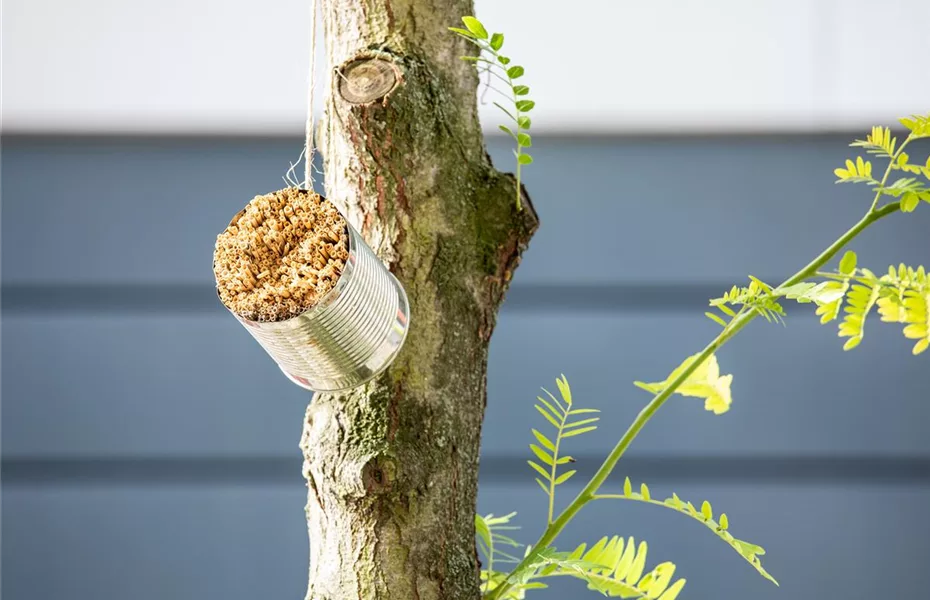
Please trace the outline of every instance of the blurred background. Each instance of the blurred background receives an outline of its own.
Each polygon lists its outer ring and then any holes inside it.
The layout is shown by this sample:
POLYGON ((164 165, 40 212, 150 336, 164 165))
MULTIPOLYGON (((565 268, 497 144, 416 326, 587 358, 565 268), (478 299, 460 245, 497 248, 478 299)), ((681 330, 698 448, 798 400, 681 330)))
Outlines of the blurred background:
MULTIPOLYGON (((232 1, 8 0, 2 6, 2 594, 7 599, 301 598, 305 592, 307 551, 298 439, 308 394, 290 383, 217 302, 210 260, 215 235, 252 196, 283 187, 281 176, 302 147, 310 4, 302 0, 232 1)), ((492 29, 505 31, 507 51, 525 65, 534 100, 534 157, 524 179, 544 222, 516 276, 492 342, 479 509, 500 514, 519 509, 524 541, 532 541, 545 519, 545 502, 525 464, 536 391, 565 372, 578 402, 604 410, 604 427, 571 443, 582 472, 590 472, 648 398, 630 384, 634 379, 657 380, 716 333, 703 314, 707 300, 752 274, 775 283, 804 264, 862 214, 870 201, 862 188, 835 186, 832 172, 851 152, 845 145, 872 125, 930 109, 925 29, 930 13, 926 0, 761 0, 532 2, 477 0, 477 15, 492 29)), ((709 501, 729 515, 731 532, 768 549, 764 564, 782 583, 780 590, 762 579, 737 554, 694 521, 655 507, 619 504, 592 507, 564 537, 564 546, 615 533, 649 540, 652 561, 676 561, 689 599, 920 597, 930 552, 930 410, 927 357, 913 358, 899 328, 873 322, 860 349, 843 354, 833 326, 821 327, 807 306, 790 310, 787 327, 755 323, 719 354, 723 370, 735 374, 733 410, 716 418, 692 398, 672 401, 643 433, 616 473, 649 482, 654 495, 709 501)), ((892 217, 854 243, 864 266, 930 262, 926 205, 914 215, 892 217)), ((489 133, 488 148, 501 169, 511 169, 508 140, 489 133)), ((534 595, 541 600, 589 595, 572 583, 534 595)), ((483 106, 485 129, 496 132, 494 107, 483 106)))

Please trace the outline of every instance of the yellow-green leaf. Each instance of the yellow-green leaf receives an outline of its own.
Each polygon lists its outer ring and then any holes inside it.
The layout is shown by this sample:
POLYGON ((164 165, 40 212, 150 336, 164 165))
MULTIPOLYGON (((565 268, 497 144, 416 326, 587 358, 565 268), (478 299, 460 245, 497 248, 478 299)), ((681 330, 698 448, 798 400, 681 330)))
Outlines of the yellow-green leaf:
POLYGON ((461 18, 466 27, 472 34, 479 39, 485 40, 488 39, 488 32, 479 20, 472 16, 466 16, 461 18))
POLYGON ((705 519, 713 519, 713 513, 711 505, 708 501, 704 500, 701 507, 701 512, 705 519))
POLYGON ((556 428, 560 428, 560 424, 549 412, 544 409, 539 405, 535 405, 536 410, 541 414, 556 428))
POLYGON ((541 475, 542 475, 545 480, 549 480, 550 476, 550 473, 542 467, 534 462, 528 459, 527 463, 536 471, 541 475))
POLYGON ((579 435, 595 430, 598 427, 594 426, 585 427, 569 430, 563 433, 562 437, 565 438, 573 437, 579 435))
POLYGON ((857 257, 856 253, 850 250, 845 253, 844 254, 839 264, 839 272, 845 275, 850 275, 854 272, 857 265, 857 257))
POLYGON ((530 446, 531 451, 545 464, 552 467, 553 461, 553 457, 548 453, 538 446, 532 443, 530 446))
POLYGON ((555 481, 555 485, 559 485, 565 482, 573 476, 577 471, 575 470, 570 470, 557 477, 555 481))
POLYGON ((536 439, 547 449, 552 452, 556 451, 553 443, 544 435, 536 429, 531 430, 536 439))
POLYGON ((679 579, 673 584, 660 596, 658 600, 676 600, 681 591, 686 583, 686 579, 679 579))
MULTIPOLYGON (((694 371, 676 391, 680 395, 705 399, 705 409, 719 415, 728 411, 732 402, 730 387, 732 382, 732 375, 720 375, 719 365, 715 355, 711 355, 694 371)), ((657 393, 664 389, 697 359, 699 354, 689 357, 662 382, 652 383, 635 382, 635 385, 653 393, 657 393)))

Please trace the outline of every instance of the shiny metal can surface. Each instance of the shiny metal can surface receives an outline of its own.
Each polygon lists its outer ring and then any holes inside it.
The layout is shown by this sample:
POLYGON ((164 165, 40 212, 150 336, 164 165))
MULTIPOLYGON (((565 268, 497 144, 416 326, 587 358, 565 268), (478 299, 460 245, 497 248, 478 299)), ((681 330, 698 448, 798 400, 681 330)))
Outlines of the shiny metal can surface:
POLYGON ((289 379, 305 389, 321 392, 345 391, 368 382, 389 366, 403 345, 409 326, 409 304, 403 287, 378 258, 357 231, 348 222, 348 258, 336 285, 314 306, 298 316, 278 322, 254 322, 232 313, 274 360, 289 379))

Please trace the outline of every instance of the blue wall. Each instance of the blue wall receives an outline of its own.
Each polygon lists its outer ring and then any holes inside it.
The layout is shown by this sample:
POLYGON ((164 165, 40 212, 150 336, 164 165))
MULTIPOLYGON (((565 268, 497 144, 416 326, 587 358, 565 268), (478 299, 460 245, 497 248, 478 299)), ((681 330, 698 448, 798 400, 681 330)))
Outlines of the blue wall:
MULTIPOLYGON (((298 439, 307 393, 290 384, 215 300, 210 265, 214 235, 250 197, 283 186, 280 175, 299 150, 298 140, 212 139, 7 138, 2 162, 3 402, 3 596, 8 599, 300 598, 304 594, 307 553, 298 439)), ((582 471, 590 471, 647 399, 630 382, 659 379, 712 336, 716 327, 702 316, 707 298, 752 274, 774 281, 792 272, 860 216, 869 201, 862 189, 833 185, 832 169, 847 155, 846 137, 594 139, 538 137, 526 181, 543 222, 516 277, 492 344, 489 401, 483 444, 480 511, 501 513, 517 509, 526 542, 539 532, 546 506, 524 462, 530 427, 541 425, 531 406, 537 390, 565 372, 579 402, 604 410, 604 424, 596 433, 571 440, 582 471)), ((728 513, 733 534, 766 547, 765 565, 783 583, 780 590, 759 577, 739 556, 694 521, 654 507, 620 504, 593 507, 566 535, 564 546, 614 533, 648 539, 653 562, 673 560, 687 579, 686 598, 853 598, 906 596, 926 587, 922 567, 930 557, 930 449, 927 357, 913 358, 899 328, 873 322, 860 349, 843 354, 833 326, 821 327, 806 306, 790 311, 787 328, 757 322, 719 354, 724 371, 735 373, 733 410, 713 417, 694 399, 675 400, 646 429, 617 473, 649 481, 655 495, 707 500, 728 513)), ((929 210, 891 218, 854 244, 864 265, 930 262, 929 210)), ((541 600, 583 595, 577 583, 535 595, 541 600)), ((506 165, 509 148, 495 139, 490 152, 506 165)))

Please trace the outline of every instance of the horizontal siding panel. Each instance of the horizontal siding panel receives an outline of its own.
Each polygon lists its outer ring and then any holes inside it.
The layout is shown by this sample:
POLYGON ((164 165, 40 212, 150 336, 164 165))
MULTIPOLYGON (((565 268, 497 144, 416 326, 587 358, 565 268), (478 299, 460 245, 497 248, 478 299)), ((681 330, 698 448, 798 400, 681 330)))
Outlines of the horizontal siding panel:
POLYGON ((239 599, 304 597, 309 551, 304 516, 305 492, 296 473, 294 485, 263 488, 244 488, 233 485, 213 489, 173 487, 139 489, 100 487, 64 489, 4 489, 3 597, 7 600, 30 600, 58 598, 77 600, 145 600, 214 598, 239 599))
MULTIPOLYGON (((300 598, 305 590, 308 554, 303 512, 305 489, 299 480, 292 484, 266 487, 216 486, 75 487, 66 489, 4 486, 3 597, 10 600, 65 597, 75 600, 224 598, 230 600, 262 598, 300 598)), ((650 565, 667 559, 678 564, 678 575, 688 578, 687 597, 698 600, 716 598, 833 598, 918 597, 925 584, 921 558, 930 554, 930 539, 925 535, 930 488, 908 486, 876 487, 655 485, 652 493, 663 498, 675 489, 683 499, 710 500, 717 511, 727 511, 734 534, 766 547, 765 566, 780 580, 781 589, 764 580, 733 551, 697 522, 657 507, 617 503, 594 505, 584 510, 559 541, 562 548, 615 533, 649 541, 650 565)), ((480 493, 479 510, 499 514, 517 510, 522 530, 513 533, 522 541, 532 541, 545 519, 544 497, 535 486, 484 485, 480 493)), ((539 600, 594 596, 573 580, 533 595, 539 600)), ((569 484, 561 489, 563 502, 578 490, 569 484)))
MULTIPOLYGON (((293 457, 308 393, 288 382, 256 343, 228 316, 20 315, 4 318, 3 451, 7 457, 137 457, 230 456, 293 457)), ((866 342, 853 352, 843 353, 833 327, 819 327, 809 309, 794 310, 786 328, 757 321, 719 354, 723 370, 735 374, 733 409, 720 417, 704 411, 700 399, 674 398, 637 440, 633 451, 647 455, 917 456, 930 457, 930 439, 924 434, 930 411, 924 390, 926 367, 922 358, 912 357, 898 327, 874 322, 866 342)), ((501 318, 491 346, 488 403, 483 446, 484 456, 522 456, 526 451, 529 427, 546 426, 531 405, 541 385, 554 389, 554 380, 561 372, 569 376, 577 402, 604 410, 604 421, 599 431, 570 440, 572 453, 605 453, 649 397, 631 385, 633 380, 660 380, 689 352, 698 350, 717 329, 695 309, 694 315, 525 313, 508 311, 501 318)))
MULTIPOLYGON (((702 400, 674 396, 635 441, 632 452, 649 454, 783 455, 838 454, 930 455, 930 441, 924 433, 930 410, 925 391, 926 361, 910 356, 908 343, 897 328, 875 322, 866 341, 855 352, 843 353, 833 327, 821 327, 808 311, 794 311, 787 328, 758 321, 718 353, 722 373, 734 373, 732 409, 720 417, 704 410, 702 400)), ((570 380, 576 402, 602 409, 603 422, 596 432, 569 440, 574 452, 606 452, 649 399, 649 395, 631 385, 634 380, 661 381, 688 353, 699 351, 718 329, 700 314, 689 317, 512 315, 502 319, 492 343, 489 370, 491 396, 484 426, 485 451, 525 452, 529 437, 513 435, 516 424, 549 425, 530 407, 540 386, 555 390, 554 378, 563 372, 570 380)))
MULTIPOLYGON (((862 186, 834 186, 832 170, 848 155, 848 136, 817 137, 620 139, 539 138, 533 147, 537 163, 526 171, 526 182, 543 222, 515 279, 518 285, 742 282, 747 273, 774 280, 802 266, 863 213, 869 200, 862 186)), ((3 282, 7 284, 212 284, 211 266, 214 237, 250 197, 283 186, 280 176, 299 151, 298 140, 130 141, 32 140, 17 138, 5 143, 3 167, 3 282)), ((854 243, 864 264, 876 267, 928 255, 926 215, 894 216, 854 243)), ((505 170, 512 168, 509 145, 499 137, 490 141, 491 151, 505 170)))
POLYGON ((5 456, 141 456, 232 455, 237 456, 296 455, 303 415, 311 394, 287 381, 257 343, 231 318, 182 317, 143 318, 16 318, 4 320, 3 395, 4 399, 3 450, 5 456))

